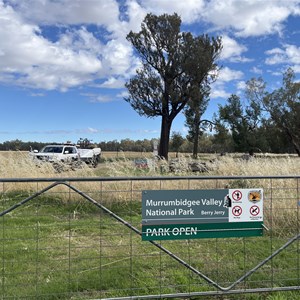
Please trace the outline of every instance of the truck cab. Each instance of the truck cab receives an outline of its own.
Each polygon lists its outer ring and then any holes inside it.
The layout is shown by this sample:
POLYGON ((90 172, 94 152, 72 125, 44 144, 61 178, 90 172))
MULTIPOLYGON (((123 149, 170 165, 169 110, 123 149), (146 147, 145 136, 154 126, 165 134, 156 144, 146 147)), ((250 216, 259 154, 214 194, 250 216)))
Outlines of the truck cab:
POLYGON ((77 149, 76 146, 70 145, 47 145, 41 149, 41 151, 33 150, 34 155, 33 156, 39 159, 49 161, 53 161, 57 160, 62 161, 79 160, 79 154, 77 149))

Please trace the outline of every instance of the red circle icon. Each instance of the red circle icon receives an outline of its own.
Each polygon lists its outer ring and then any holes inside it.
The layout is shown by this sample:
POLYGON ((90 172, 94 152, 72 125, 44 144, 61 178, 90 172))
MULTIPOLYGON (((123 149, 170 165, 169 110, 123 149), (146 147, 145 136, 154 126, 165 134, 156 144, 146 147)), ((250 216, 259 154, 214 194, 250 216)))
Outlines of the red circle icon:
POLYGON ((242 208, 239 206, 234 206, 232 209, 232 214, 235 216, 240 216, 242 213, 242 208))
POLYGON ((255 206, 251 206, 250 210, 250 214, 253 216, 257 216, 260 212, 260 208, 258 206, 254 205, 255 206))
POLYGON ((232 196, 233 200, 238 201, 242 199, 242 192, 238 190, 234 190, 236 191, 233 191, 232 196))

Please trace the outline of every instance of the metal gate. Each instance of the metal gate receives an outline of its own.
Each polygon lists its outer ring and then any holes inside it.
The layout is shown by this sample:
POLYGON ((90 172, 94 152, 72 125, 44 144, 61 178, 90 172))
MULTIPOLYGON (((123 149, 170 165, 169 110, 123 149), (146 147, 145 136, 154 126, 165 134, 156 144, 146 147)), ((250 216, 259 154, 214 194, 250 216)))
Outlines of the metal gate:
POLYGON ((196 177, 144 177, 122 178, 78 178, 0 179, 0 240, 0 279, 2 299, 140 299, 209 297, 225 295, 246 295, 250 293, 300 290, 299 231, 299 176, 249 177, 196 177), (257 237, 213 238, 152 241, 142 241, 141 208, 142 190, 184 190, 227 189, 262 188, 264 192, 264 236, 257 237))

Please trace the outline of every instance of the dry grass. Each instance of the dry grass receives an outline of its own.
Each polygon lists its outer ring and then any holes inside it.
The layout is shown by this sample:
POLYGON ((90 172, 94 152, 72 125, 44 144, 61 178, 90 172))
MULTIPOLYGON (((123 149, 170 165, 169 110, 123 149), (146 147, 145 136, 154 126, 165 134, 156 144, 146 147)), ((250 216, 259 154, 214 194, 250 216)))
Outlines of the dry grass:
POLYGON ((61 173, 57 172, 57 169, 51 163, 43 162, 37 160, 33 160, 29 157, 28 152, 8 151, 0 152, 0 173, 2 178, 35 178, 66 177, 70 177, 93 176, 93 171, 88 167, 84 164, 79 168, 75 170, 67 169, 61 173))
POLYGON ((253 158, 247 160, 240 158, 236 158, 232 156, 224 156, 226 157, 221 157, 215 161, 215 167, 212 173, 215 175, 226 176, 259 176, 292 175, 300 175, 300 158, 296 157, 288 157, 290 156, 283 157, 269 156, 253 158))
MULTIPOLYGON (((102 151, 102 156, 105 160, 112 159, 122 159, 125 157, 128 159, 140 158, 142 157, 151 158, 153 157, 153 153, 151 152, 142 152, 124 151, 102 151)), ((169 152, 169 156, 170 158, 174 158, 176 157, 176 153, 172 152, 169 152)))
MULTIPOLYGON (((9 151, 0 152, 0 178, 48 178, 71 177, 89 177, 94 176, 94 170, 84 164, 81 165, 80 168, 73 170, 70 168, 66 168, 62 172, 58 172, 54 165, 51 163, 38 161, 30 158, 28 152, 9 151)), ((28 191, 33 191, 37 189, 37 183, 23 182, 25 183, 7 183, 0 186, 0 192, 9 192, 17 190, 28 191)), ((39 190, 40 189, 50 184, 48 183, 38 183, 39 190)), ((64 191, 67 188, 60 186, 55 189, 64 191)))
MULTIPOLYGON (((189 156, 181 156, 175 163, 175 169, 170 170, 169 163, 163 160, 158 161, 150 158, 150 153, 139 158, 148 159, 148 168, 139 168, 134 162, 132 153, 128 158, 127 153, 120 153, 117 159, 107 159, 96 168, 91 168, 84 164, 81 169, 69 170, 58 173, 51 163, 37 163, 29 158, 28 153, 16 152, 0 152, 0 170, 2 178, 47 178, 70 177, 93 177, 97 176, 120 177, 145 176, 186 176, 190 175, 213 176, 273 176, 292 175, 299 176, 300 164, 300 157, 278 156, 259 157, 247 160, 231 155, 224 156, 206 155, 205 159, 199 160, 206 164, 208 172, 202 173, 191 172, 187 166, 194 160, 189 156)), ((266 222, 270 227, 274 227, 275 220, 281 224, 291 223, 291 228, 298 228, 295 225, 296 217, 289 218, 284 215, 289 214, 290 208, 297 206, 299 189, 297 180, 289 179, 277 179, 273 181, 269 179, 234 179, 230 180, 222 179, 217 181, 209 180, 196 180, 191 182, 178 180, 154 181, 142 180, 134 183, 130 181, 94 182, 73 182, 72 185, 89 194, 95 199, 101 199, 108 202, 114 201, 126 203, 134 198, 139 199, 141 190, 152 189, 204 189, 225 188, 248 188, 259 187, 264 189, 266 198, 264 202, 265 208, 266 220, 272 220, 272 226, 266 222), (274 219, 266 216, 272 211, 274 219)), ((0 192, 38 190, 49 185, 49 183, 38 183, 38 189, 36 183, 7 183, 0 186, 0 192)), ((64 200, 81 198, 75 193, 70 194, 68 188, 64 186, 58 186, 50 192, 64 200)))
MULTIPOLYGON (((161 160, 154 160, 151 153, 125 152, 104 152, 102 156, 104 160, 96 169, 91 168, 84 164, 79 168, 74 169, 66 168, 59 173, 52 163, 47 163, 31 160, 27 152, 4 151, 0 153, 0 178, 35 178, 68 177, 109 176, 109 177, 126 176, 136 176, 140 175, 147 176, 172 175, 192 175, 199 174, 190 170, 189 166, 194 160, 188 155, 181 155, 172 165, 176 167, 171 169, 168 162, 161 160), (144 168, 139 168, 134 162, 134 158, 148 159, 148 167, 144 168)), ((285 175, 300 175, 300 158, 293 156, 276 156, 272 155, 243 160, 240 156, 234 155, 220 156, 211 154, 200 157, 199 161, 203 163, 207 166, 208 171, 201 175, 234 176, 262 176, 285 175)), ((174 157, 173 153, 170 158, 174 157)))
MULTIPOLYGON (((300 175, 300 158, 292 156, 282 156, 278 157, 274 156, 268 156, 245 159, 241 158, 241 156, 219 156, 211 154, 199 159, 199 161, 206 166, 208 171, 200 174, 202 175, 227 176, 261 176, 300 175)), ((189 155, 180 155, 178 160, 170 160, 173 168, 170 168, 169 163, 163 160, 159 161, 152 159, 148 160, 149 162, 148 167, 143 170, 137 168, 131 159, 124 155, 122 160, 111 160, 106 162, 106 166, 109 176, 132 176, 140 173, 143 175, 153 176, 166 175, 182 175, 180 176, 196 175, 200 172, 192 172, 189 166, 195 161, 189 155)))

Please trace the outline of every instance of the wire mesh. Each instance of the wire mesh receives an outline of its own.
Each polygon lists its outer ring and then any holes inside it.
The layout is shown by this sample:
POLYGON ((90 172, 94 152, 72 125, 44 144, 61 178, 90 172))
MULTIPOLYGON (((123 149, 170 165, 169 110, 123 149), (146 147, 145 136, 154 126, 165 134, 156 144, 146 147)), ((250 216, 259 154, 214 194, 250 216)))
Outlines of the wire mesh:
POLYGON ((121 299, 186 298, 200 296, 210 297, 230 294, 237 299, 249 293, 295 290, 300 289, 299 251, 299 177, 202 177, 117 178, 63 178, 41 179, 1 179, 0 204, 1 211, 0 230, 1 299, 121 299), (141 240, 141 199, 143 190, 192 190, 238 188, 259 188, 264 189, 264 221, 265 229, 262 237, 188 239, 149 242, 141 240))

